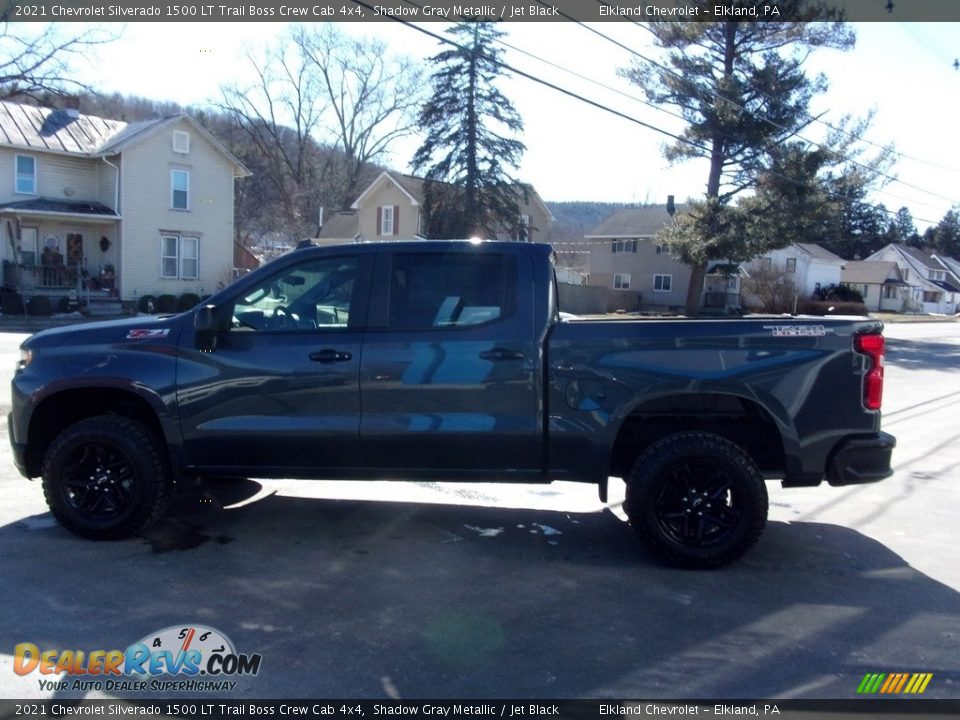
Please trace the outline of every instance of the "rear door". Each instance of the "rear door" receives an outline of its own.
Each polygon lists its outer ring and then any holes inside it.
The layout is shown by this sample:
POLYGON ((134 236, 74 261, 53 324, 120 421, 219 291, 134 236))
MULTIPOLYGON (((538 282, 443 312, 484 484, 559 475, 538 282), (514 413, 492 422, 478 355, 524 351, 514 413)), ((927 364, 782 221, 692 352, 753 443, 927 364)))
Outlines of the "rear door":
POLYGON ((538 347, 533 330, 533 292, 518 292, 522 280, 531 278, 530 259, 521 253, 495 252, 466 245, 460 248, 424 251, 416 248, 382 252, 377 258, 370 318, 360 371, 362 405, 361 442, 365 465, 405 471, 418 470, 462 471, 483 470, 530 472, 541 468, 541 420, 538 347))

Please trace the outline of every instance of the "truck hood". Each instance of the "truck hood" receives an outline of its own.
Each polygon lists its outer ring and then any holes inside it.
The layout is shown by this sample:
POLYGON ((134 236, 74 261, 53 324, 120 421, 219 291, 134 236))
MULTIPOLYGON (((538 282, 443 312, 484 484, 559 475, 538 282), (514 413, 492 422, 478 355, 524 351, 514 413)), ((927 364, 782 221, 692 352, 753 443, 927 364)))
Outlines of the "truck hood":
POLYGON ((163 341, 176 334, 174 329, 180 327, 184 320, 184 314, 166 317, 146 316, 77 324, 43 330, 33 335, 22 344, 22 348, 33 349, 81 344, 109 344, 125 342, 136 343, 163 341))

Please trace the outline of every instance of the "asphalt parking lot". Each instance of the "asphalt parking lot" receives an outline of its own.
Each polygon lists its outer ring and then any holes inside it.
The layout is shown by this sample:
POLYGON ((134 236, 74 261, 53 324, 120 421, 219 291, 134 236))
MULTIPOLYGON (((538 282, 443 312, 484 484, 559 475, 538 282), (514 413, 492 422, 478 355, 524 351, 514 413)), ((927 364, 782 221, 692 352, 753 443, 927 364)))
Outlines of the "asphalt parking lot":
MULTIPOLYGON (((618 492, 603 506, 592 488, 568 484, 523 486, 267 481, 215 487, 182 501, 175 515, 142 538, 114 543, 83 542, 57 527, 46 511, 38 483, 24 481, 12 466, 4 423, 0 446, 0 576, 5 590, 0 625, 0 698, 140 696, 136 693, 41 689, 36 673, 21 677, 13 671, 14 646, 29 642, 43 648, 98 650, 120 649, 171 626, 206 626, 228 635, 238 651, 263 656, 258 675, 239 678, 233 690, 204 694, 211 698, 853 698, 866 672, 932 672, 925 698, 960 698, 960 489, 959 485, 960 323, 890 324, 884 428, 898 437, 894 477, 875 486, 783 490, 771 482, 771 523, 756 549, 734 567, 708 573, 663 568, 636 542, 618 507, 618 492)), ((0 411, 9 411, 8 381, 22 335, 0 334, 0 411)))

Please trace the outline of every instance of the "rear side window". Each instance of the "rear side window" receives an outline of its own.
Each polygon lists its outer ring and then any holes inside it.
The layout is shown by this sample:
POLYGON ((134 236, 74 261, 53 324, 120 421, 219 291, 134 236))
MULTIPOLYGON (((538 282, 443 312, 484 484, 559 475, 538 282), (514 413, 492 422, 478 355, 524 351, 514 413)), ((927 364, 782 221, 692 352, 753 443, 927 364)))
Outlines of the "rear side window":
POLYGON ((412 254, 395 254, 392 260, 389 295, 389 327, 396 329, 457 328, 480 325, 509 317, 516 309, 516 258, 511 255, 455 253, 447 254, 416 253, 412 254))

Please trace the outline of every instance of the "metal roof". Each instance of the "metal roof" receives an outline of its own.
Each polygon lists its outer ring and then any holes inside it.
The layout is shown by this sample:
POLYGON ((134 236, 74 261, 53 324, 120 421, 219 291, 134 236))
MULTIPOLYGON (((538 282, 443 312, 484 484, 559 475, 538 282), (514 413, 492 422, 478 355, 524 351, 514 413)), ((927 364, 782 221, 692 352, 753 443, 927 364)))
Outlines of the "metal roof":
POLYGON ((88 155, 93 153, 105 142, 125 127, 126 123, 80 114, 69 110, 45 108, 0 100, 0 143, 19 148, 88 155))
MULTIPOLYGON (((619 210, 603 221, 584 237, 591 238, 618 238, 627 239, 647 237, 653 237, 664 227, 672 223, 672 217, 667 211, 667 206, 663 204, 634 208, 626 208, 619 210)), ((677 212, 683 212, 683 207, 677 206, 677 212)))
POLYGON ((113 210, 104 204, 94 201, 77 201, 57 200, 42 198, 33 198, 35 199, 0 204, 0 213, 9 212, 47 214, 61 214, 103 216, 119 219, 119 215, 113 210))

